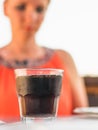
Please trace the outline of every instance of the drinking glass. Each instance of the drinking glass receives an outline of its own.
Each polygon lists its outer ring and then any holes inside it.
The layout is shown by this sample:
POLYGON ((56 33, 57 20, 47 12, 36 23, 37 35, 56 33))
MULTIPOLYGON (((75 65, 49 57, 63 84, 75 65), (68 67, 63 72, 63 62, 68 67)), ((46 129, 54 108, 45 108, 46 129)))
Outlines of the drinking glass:
POLYGON ((22 120, 43 119, 44 119, 56 117, 58 108, 59 98, 61 90, 62 83, 63 71, 62 69, 50 69, 52 68, 36 69, 24 68, 22 69, 15 69, 16 81, 16 87, 19 104, 20 114, 22 120))

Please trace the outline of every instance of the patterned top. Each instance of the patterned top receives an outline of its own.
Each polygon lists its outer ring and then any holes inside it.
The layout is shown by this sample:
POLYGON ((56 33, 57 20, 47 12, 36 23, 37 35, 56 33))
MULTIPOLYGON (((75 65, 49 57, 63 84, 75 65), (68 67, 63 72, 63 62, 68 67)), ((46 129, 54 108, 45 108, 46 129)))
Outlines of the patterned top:
POLYGON ((8 60, 8 61, 3 58, 1 54, 0 56, 0 64, 1 64, 9 68, 29 68, 36 67, 45 63, 48 61, 49 61, 49 60, 52 56, 54 52, 54 50, 53 49, 45 48, 44 46, 45 51, 45 55, 44 58, 39 59, 35 60, 30 60, 26 59, 21 61, 15 59, 13 60, 8 60))

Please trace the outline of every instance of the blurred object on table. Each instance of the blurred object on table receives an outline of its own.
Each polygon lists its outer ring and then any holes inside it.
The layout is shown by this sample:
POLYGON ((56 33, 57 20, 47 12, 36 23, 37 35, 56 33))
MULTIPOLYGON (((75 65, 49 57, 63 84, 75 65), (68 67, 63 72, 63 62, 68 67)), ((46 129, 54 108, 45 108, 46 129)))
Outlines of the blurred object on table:
POLYGON ((89 101, 89 105, 92 106, 98 106, 98 76, 95 75, 94 77, 93 75, 91 76, 87 75, 89 76, 83 76, 83 77, 85 84, 88 96, 89 101))

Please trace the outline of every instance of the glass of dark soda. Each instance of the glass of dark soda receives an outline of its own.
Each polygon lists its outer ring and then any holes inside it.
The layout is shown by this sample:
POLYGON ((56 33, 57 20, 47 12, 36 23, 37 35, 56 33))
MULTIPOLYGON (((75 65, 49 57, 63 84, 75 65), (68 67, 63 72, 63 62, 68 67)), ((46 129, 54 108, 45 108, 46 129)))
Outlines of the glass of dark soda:
POLYGON ((40 118, 49 118, 56 117, 57 112, 58 108, 59 98, 61 90, 62 83, 63 71, 62 69, 54 69, 50 68, 38 69, 32 69, 25 68, 21 69, 15 69, 16 81, 16 87, 18 98, 19 103, 20 115, 22 120, 40 118))

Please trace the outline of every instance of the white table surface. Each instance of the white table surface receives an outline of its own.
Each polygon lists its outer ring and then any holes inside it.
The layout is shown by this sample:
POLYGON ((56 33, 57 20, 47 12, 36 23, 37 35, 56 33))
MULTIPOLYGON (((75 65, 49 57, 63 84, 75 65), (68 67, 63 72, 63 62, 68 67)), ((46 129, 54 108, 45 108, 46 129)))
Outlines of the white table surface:
POLYGON ((94 118, 96 117, 90 117, 86 116, 82 115, 84 116, 73 116, 69 117, 57 118, 53 120, 38 121, 34 121, 25 123, 22 122, 3 124, 0 125, 0 130, 98 130, 98 117, 94 118))

